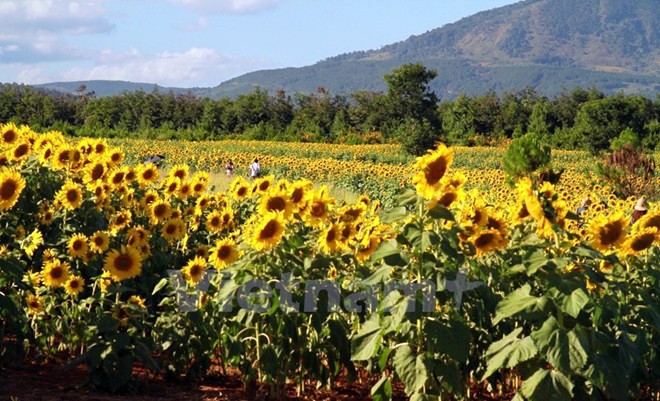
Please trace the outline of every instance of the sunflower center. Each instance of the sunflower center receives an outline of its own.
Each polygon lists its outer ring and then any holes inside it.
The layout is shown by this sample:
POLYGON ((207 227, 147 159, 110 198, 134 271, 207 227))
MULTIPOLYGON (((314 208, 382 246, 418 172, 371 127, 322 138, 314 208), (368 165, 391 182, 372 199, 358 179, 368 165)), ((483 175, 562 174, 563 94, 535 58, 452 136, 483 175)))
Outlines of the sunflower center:
POLYGON ((232 247, 228 245, 223 245, 218 249, 217 254, 218 258, 222 260, 226 259, 231 255, 232 247))
POLYGON ((124 174, 123 172, 119 172, 115 174, 112 179, 113 184, 118 184, 122 182, 124 178, 124 174))
POLYGON ((173 234, 175 233, 177 228, 174 224, 171 224, 166 227, 166 233, 169 234, 173 234))
POLYGON ((80 240, 76 240, 72 245, 73 250, 78 251, 80 251, 82 248, 83 250, 84 242, 80 240))
POLYGON ((248 189, 246 188, 248 187, 240 187, 237 191, 237 196, 242 197, 244 197, 246 194, 248 189))
POLYGON ((29 147, 27 144, 22 144, 18 146, 17 146, 15 150, 14 151, 14 156, 15 158, 19 158, 23 156, 28 153, 29 147))
POLYGON ((198 183, 193 186, 193 191, 196 192, 202 192, 204 187, 203 184, 199 183, 198 183))
POLYGON ((660 215, 656 215, 648 219, 645 223, 644 228, 649 228, 654 227, 658 228, 659 231, 660 229, 660 215))
POLYGON ((428 164, 424 172, 426 180, 429 185, 433 185, 437 184, 444 175, 447 169, 447 162, 444 157, 440 157, 428 164))
POLYGON ((154 207, 154 216, 159 217, 161 217, 165 215, 167 211, 167 206, 164 204, 159 204, 154 207))
POLYGON ((68 191, 67 190, 66 197, 67 201, 71 203, 77 202, 79 200, 79 196, 77 191, 76 189, 72 189, 68 191))
POLYGON ((482 248, 486 247, 491 244, 494 240, 496 236, 492 233, 485 233, 481 235, 474 241, 475 248, 482 248))
POLYGON ((269 188, 270 184, 270 182, 269 181, 265 181, 259 184, 259 190, 261 191, 265 191, 269 188))
POLYGON ((336 237, 336 233, 334 229, 332 229, 328 231, 326 235, 326 242, 331 242, 335 241, 336 237))
POLYGON ((78 289, 80 285, 80 284, 77 280, 73 280, 69 282, 69 287, 72 289, 78 289))
POLYGON ((274 237, 276 232, 277 232, 278 225, 277 221, 273 220, 270 220, 263 228, 260 233, 260 238, 262 239, 266 239, 274 237))
POLYGON ((654 243, 655 237, 653 234, 644 234, 637 237, 632 241, 631 245, 631 249, 636 252, 642 251, 648 248, 654 243))
POLYGON ((291 200, 292 202, 297 204, 298 203, 302 200, 304 193, 303 189, 301 188, 296 188, 293 192, 291 196, 291 200))
POLYGON ((130 255, 126 254, 121 254, 116 258, 114 262, 114 266, 117 270, 122 271, 130 271, 133 266, 133 260, 130 255))
POLYGON ((11 143, 16 140, 17 136, 16 132, 14 130, 10 129, 3 133, 3 141, 6 143, 11 143))
POLYGON ((62 268, 57 266, 55 267, 54 267, 50 270, 49 275, 52 279, 58 279, 62 277, 64 272, 62 268))
POLYGON ((185 171, 181 170, 177 170, 173 175, 178 178, 182 180, 184 179, 186 174, 185 171))
POLYGON ((203 272, 203 268, 199 265, 195 264, 191 266, 189 272, 190 276, 195 277, 199 276, 203 272))
POLYGON ((5 200, 7 200, 13 197, 18 187, 18 184, 13 180, 5 180, 0 187, 0 199, 5 200))
POLYGON ((93 239, 95 245, 100 246, 102 246, 103 245, 105 241, 104 240, 101 236, 98 236, 93 239))
POLYGON ((311 215, 315 217, 322 217, 324 214, 326 210, 325 205, 323 202, 317 201, 312 204, 311 211, 311 215))
POLYGON ((101 164, 96 164, 92 170, 91 173, 91 177, 93 180, 97 180, 101 178, 103 176, 104 170, 104 166, 101 164))
POLYGON ((621 238, 622 230, 622 226, 619 221, 615 221, 607 224, 603 227, 601 229, 599 233, 600 235, 600 242, 604 245, 612 245, 621 238))
POLYGON ((438 202, 439 203, 445 207, 449 207, 457 198, 457 194, 454 192, 448 192, 444 194, 441 197, 438 202))
POLYGON ((143 179, 148 181, 152 179, 154 177, 154 173, 153 170, 149 169, 147 170, 146 170, 142 173, 142 177, 143 179))
POLYGON ((281 197, 273 197, 267 200, 267 209, 271 211, 284 211, 286 208, 286 201, 281 197))

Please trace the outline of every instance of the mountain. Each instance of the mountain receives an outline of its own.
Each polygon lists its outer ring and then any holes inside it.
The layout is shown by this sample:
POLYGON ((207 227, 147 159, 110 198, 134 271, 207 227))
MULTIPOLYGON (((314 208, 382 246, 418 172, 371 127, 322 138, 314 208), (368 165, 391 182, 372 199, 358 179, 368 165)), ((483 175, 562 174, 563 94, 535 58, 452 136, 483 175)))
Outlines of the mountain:
MULTIPOLYGON (((549 96, 553 96, 565 89, 594 87, 608 94, 618 91, 656 96, 660 91, 660 0, 525 0, 514 4, 478 13, 453 23, 375 50, 353 52, 332 57, 306 67, 256 71, 228 80, 213 88, 158 88, 162 91, 172 90, 176 93, 190 91, 198 96, 216 98, 231 97, 250 92, 259 87, 273 93, 281 89, 289 93, 301 92, 311 93, 321 86, 336 94, 348 94, 359 90, 386 91, 383 76, 402 64, 421 63, 439 73, 429 86, 443 99, 452 99, 462 93, 476 95, 491 90, 500 92, 532 87, 549 96)), ((110 81, 89 81, 85 82, 45 84, 50 89, 61 87, 73 93, 81 83, 100 96, 139 88, 149 92, 155 85, 110 81)))
POLYGON ((156 84, 144 83, 139 83, 124 81, 100 80, 91 80, 92 81, 57 82, 34 85, 35 87, 67 93, 74 94, 84 85, 87 93, 93 92, 97 96, 106 96, 120 94, 123 92, 132 92, 140 90, 148 93, 157 90, 162 93, 167 93, 171 91, 175 94, 193 92, 197 89, 191 89, 171 87, 164 87, 156 84))
POLYGON ((406 40, 385 46, 378 50, 360 51, 329 58, 311 66, 252 72, 224 82, 218 86, 198 93, 215 98, 249 92, 258 86, 271 92, 280 89, 290 92, 313 92, 321 85, 334 93, 348 93, 358 90, 386 90, 383 75, 404 63, 419 62, 438 71, 438 76, 430 86, 441 98, 455 98, 459 93, 477 94, 492 90, 498 92, 531 86, 548 95, 558 94, 565 88, 593 86, 607 93, 618 91, 641 93, 652 96, 660 92, 660 0, 526 0, 510 5, 482 12, 406 40))

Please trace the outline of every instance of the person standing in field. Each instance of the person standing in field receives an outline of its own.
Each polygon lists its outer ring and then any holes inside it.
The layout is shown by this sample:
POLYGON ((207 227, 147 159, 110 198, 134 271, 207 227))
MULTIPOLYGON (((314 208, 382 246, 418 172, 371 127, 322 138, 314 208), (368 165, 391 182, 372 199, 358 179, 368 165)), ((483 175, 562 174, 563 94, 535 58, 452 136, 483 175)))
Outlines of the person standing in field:
POLYGON ((633 214, 631 220, 631 225, 633 224, 648 212, 648 202, 645 195, 642 195, 637 202, 633 209, 633 214))
POLYGON ((252 179, 254 179, 260 177, 261 173, 261 168, 257 158, 255 158, 254 162, 251 164, 250 169, 250 175, 252 179))
POLYGON ((233 174, 234 169, 234 165, 231 159, 230 158, 227 162, 226 167, 226 173, 227 177, 231 177, 233 174))

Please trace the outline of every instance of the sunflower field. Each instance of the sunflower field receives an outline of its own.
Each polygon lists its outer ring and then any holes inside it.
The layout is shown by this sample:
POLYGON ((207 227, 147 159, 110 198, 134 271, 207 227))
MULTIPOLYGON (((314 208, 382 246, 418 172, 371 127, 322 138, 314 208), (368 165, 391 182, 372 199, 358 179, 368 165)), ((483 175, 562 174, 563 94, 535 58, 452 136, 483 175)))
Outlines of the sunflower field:
POLYGON ((332 388, 336 381, 372 378, 371 398, 376 401, 391 400, 394 386, 400 383, 411 400, 469 399, 475 383, 494 393, 510 392, 514 400, 629 400, 650 389, 657 398, 660 381, 660 208, 651 201, 647 214, 631 225, 630 214, 636 199, 618 199, 592 177, 577 154, 559 153, 557 159, 569 166, 557 185, 527 177, 506 185, 496 150, 448 148, 443 145, 414 160, 402 158, 395 147, 290 144, 149 142, 96 139, 69 140, 57 132, 40 133, 10 123, 0 126, 0 364, 10 367, 23 358, 41 359, 66 354, 69 366, 86 365, 89 385, 110 392, 128 392, 134 387, 133 370, 137 364, 172 379, 200 380, 215 365, 239 371, 246 386, 265 385, 273 398, 285 398, 285 387, 293 385, 302 393, 310 386, 332 388), (395 180, 396 195, 368 193, 347 204, 334 198, 325 183, 356 170, 372 180, 395 180), (227 158, 244 167, 256 156, 268 167, 266 175, 251 182, 239 175, 224 192, 210 188, 210 173, 222 169, 227 158), (138 161, 153 153, 168 154, 166 169, 138 161), (572 212, 586 194, 593 204, 579 216, 572 212))

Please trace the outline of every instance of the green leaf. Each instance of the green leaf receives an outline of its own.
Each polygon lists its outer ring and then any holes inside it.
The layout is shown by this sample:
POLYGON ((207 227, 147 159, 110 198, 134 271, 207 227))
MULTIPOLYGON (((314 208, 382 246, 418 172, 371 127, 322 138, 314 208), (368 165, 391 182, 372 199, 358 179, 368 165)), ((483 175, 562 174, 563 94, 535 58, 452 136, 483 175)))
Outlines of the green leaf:
POLYGON ((630 378, 629 373, 622 369, 620 363, 615 359, 607 355, 603 355, 598 353, 593 353, 590 355, 593 362, 585 372, 585 376, 597 387, 610 397, 616 400, 621 401, 629 400, 628 390, 630 378))
POLYGON ((529 401, 571 401, 573 385, 569 379, 561 373, 556 371, 551 371, 540 368, 537 372, 523 382, 519 392, 529 401))
POLYGON ((561 303, 560 306, 563 311, 568 314, 574 318, 577 318, 581 310, 589 303, 590 299, 587 293, 581 288, 577 288, 569 295, 564 298, 561 303))
POLYGON ((381 283, 386 282, 390 275, 393 266, 385 265, 378 269, 370 276, 361 281, 360 284, 362 286, 369 286, 376 285, 381 283))
POLYGON ((571 371, 570 366, 570 353, 568 336, 566 330, 560 326, 553 315, 544 322, 541 328, 531 333, 531 336, 540 352, 546 356, 548 362, 561 371, 567 373, 571 371))
POLYGON ((440 352, 450 356, 451 358, 460 363, 464 362, 468 359, 471 342, 471 336, 469 328, 465 323, 457 320, 452 320, 449 325, 436 321, 427 321, 424 329, 430 350, 434 352, 440 352))
POLYGON ((408 258, 401 251, 397 246, 396 240, 390 240, 381 243, 379 247, 371 256, 371 260, 375 262, 383 259, 388 265, 393 266, 404 266, 408 264, 408 258))
POLYGON ((435 207, 428 211, 428 215, 433 218, 437 219, 441 219, 451 221, 455 221, 455 218, 452 212, 441 204, 437 204, 435 207))
POLYGON ((415 203, 416 203, 419 198, 415 190, 409 188, 405 190, 398 196, 397 201, 397 203, 402 206, 411 205, 415 203))
POLYGON ((383 375, 381 378, 371 389, 370 395, 371 395, 373 401, 390 401, 392 397, 392 385, 390 380, 387 376, 383 375))
POLYGON ((529 336, 522 339, 517 338, 522 331, 523 327, 516 329, 500 340, 491 344, 486 353, 487 361, 487 369, 483 376, 483 381, 503 367, 511 368, 517 365, 532 358, 537 354, 538 350, 529 336))
POLYGON ((572 371, 576 372, 580 371, 587 364, 589 345, 587 335, 584 331, 577 327, 568 332, 570 367, 572 371))
POLYGON ((368 360, 374 356, 380 346, 382 336, 381 335, 381 328, 379 324, 377 315, 373 315, 375 318, 370 319, 364 323, 352 341, 352 353, 351 360, 356 361, 363 361, 368 360))
POLYGON ((403 220, 407 217, 408 213, 407 209, 403 206, 388 210, 380 215, 381 221, 385 224, 387 224, 403 220))
POLYGON ((166 277, 161 279, 154 288, 152 292, 152 296, 153 295, 157 293, 166 286, 169 282, 169 278, 166 277))
POLYGON ((422 389, 427 380, 428 376, 427 370, 422 355, 415 355, 410 346, 406 344, 396 349, 395 355, 393 361, 394 368, 398 376, 405 385, 406 394, 410 395, 417 392, 422 389))
POLYGON ((542 299, 531 295, 529 295, 531 288, 529 284, 525 284, 524 286, 512 292, 499 302, 496 309, 497 312, 492 324, 496 324, 506 318, 513 316, 527 309, 538 305, 542 299))

